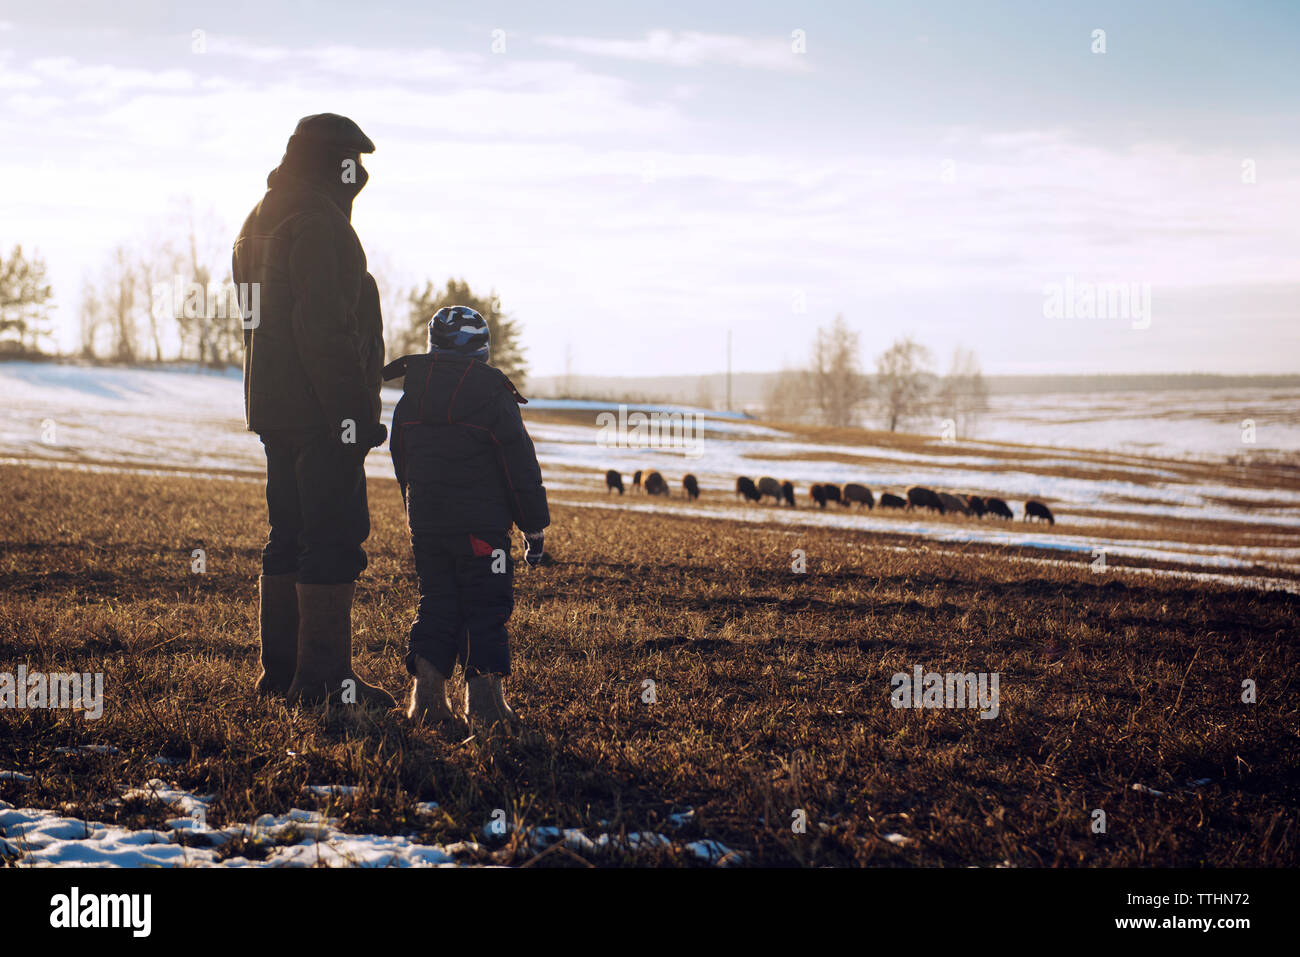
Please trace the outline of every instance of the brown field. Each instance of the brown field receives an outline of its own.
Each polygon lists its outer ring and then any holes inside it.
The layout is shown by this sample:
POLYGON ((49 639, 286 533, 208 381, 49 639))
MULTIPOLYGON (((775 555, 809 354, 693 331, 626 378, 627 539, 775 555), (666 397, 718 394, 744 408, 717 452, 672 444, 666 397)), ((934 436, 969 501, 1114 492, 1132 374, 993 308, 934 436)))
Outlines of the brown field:
MULTIPOLYGON (((696 863, 673 850, 583 856, 558 844, 538 855, 519 833, 542 824, 608 833, 669 830, 668 814, 695 809, 675 838, 720 840, 754 865, 991 866, 1295 866, 1300 789, 1300 658, 1295 643, 1300 597, 1182 581, 1095 576, 1086 565, 1045 567, 836 529, 800 529, 557 505, 547 543, 559 565, 518 571, 514 674, 507 691, 529 727, 519 739, 458 739, 410 727, 401 715, 294 709, 255 697, 256 579, 265 516, 258 482, 4 466, 0 555, 0 669, 105 671, 107 707, 101 721, 55 710, 0 711, 0 768, 25 771, 34 781, 0 780, 0 801, 133 826, 159 826, 176 812, 150 801, 115 799, 153 776, 216 798, 208 823, 218 826, 311 805, 307 784, 357 784, 358 794, 321 803, 346 831, 408 834, 436 844, 478 840, 466 859, 537 865, 696 863), (1000 716, 986 721, 970 710, 896 710, 889 705, 890 675, 913 669, 999 673, 1000 716), (482 829, 499 807, 515 826, 510 838, 485 840, 482 829), (57 746, 112 744, 117 754, 56 753, 57 746), (191 549, 206 548, 207 573, 191 574, 191 549), (807 574, 791 572, 792 549, 806 550, 807 574), (1108 833, 1091 833, 1093 809, 1106 811, 1108 833), (414 804, 437 800, 439 816, 416 817, 414 804), (1240 701, 1244 679, 1257 683, 1258 703, 1240 701), (806 811, 807 833, 791 830, 794 810, 806 811), (645 680, 655 681, 656 703, 642 702, 645 680)), ((401 697, 410 685, 400 661, 417 594, 395 482, 371 481, 371 565, 362 579, 355 616, 358 671, 401 697)), ((226 851, 254 858, 260 849, 244 845, 226 851)))

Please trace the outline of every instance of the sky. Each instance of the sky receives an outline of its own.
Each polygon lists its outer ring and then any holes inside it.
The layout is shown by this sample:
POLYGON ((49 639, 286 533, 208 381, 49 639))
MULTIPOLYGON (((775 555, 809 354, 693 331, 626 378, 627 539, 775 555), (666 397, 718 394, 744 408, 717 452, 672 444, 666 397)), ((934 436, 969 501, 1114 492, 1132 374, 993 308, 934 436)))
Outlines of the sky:
POLYGON ((84 278, 100 275, 114 246, 144 249, 172 230, 185 202, 201 213, 203 253, 223 272, 233 238, 301 115, 327 111, 350 115, 378 146, 352 219, 378 277, 389 291, 455 276, 496 292, 519 322, 532 374, 642 375, 720 372, 730 331, 735 370, 774 370, 804 362, 817 329, 840 315, 860 335, 865 366, 896 337, 909 334, 932 350, 941 372, 956 345, 974 348, 986 373, 1300 372, 1300 70, 1300 5, 1292 2, 1002 3, 634 3, 158 2, 0 3, 0 252, 20 243, 48 261, 62 347, 73 346, 84 278), (1050 297, 1120 282, 1149 315, 1053 315, 1050 297))

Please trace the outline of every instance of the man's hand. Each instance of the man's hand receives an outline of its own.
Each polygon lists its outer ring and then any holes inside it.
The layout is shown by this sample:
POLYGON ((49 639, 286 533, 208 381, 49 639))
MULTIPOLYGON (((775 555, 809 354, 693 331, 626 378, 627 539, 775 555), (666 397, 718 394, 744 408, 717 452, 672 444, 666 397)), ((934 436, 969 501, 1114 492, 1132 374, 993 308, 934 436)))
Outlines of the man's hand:
POLYGON ((354 432, 349 436, 345 434, 343 438, 344 442, 344 448, 356 454, 359 459, 363 461, 371 449, 383 444, 388 438, 388 428, 381 423, 365 421, 357 421, 354 432), (348 442, 348 437, 354 441, 348 442))
POLYGON ((544 551, 544 530, 534 533, 525 533, 525 561, 530 566, 536 567, 550 562, 550 556, 544 551))

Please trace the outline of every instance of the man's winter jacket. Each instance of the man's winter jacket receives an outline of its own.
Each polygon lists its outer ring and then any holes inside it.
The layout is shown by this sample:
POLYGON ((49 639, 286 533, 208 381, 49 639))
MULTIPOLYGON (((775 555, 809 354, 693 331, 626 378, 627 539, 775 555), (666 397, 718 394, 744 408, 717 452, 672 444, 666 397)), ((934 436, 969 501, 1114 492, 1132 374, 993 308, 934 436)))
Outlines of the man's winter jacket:
POLYGON ((234 248, 233 274, 248 312, 252 300, 258 305, 258 315, 245 320, 244 378, 246 423, 252 432, 324 426, 338 431, 351 418, 360 432, 379 421, 383 338, 378 291, 373 277, 367 272, 365 253, 349 221, 350 197, 331 198, 331 184, 316 182, 306 171, 282 166, 268 176, 268 191, 247 217, 234 248), (256 301, 249 293, 248 283, 258 284, 256 301))

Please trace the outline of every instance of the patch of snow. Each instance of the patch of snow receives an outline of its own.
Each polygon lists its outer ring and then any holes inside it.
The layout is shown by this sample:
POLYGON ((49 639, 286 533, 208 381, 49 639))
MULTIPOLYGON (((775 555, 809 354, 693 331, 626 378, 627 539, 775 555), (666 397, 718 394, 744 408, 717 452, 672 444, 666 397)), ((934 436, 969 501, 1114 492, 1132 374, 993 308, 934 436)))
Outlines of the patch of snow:
MULTIPOLYGON (((699 840, 677 845, 671 838, 656 832, 630 832, 624 836, 616 834, 602 833, 593 839, 580 829, 549 826, 538 826, 525 828, 524 837, 530 847, 540 851, 559 841, 566 847, 580 853, 592 854, 603 851, 616 850, 636 851, 650 849, 671 849, 679 846, 685 852, 699 859, 718 866, 726 866, 741 862, 744 855, 715 840, 699 840)), ((483 834, 489 838, 499 837, 490 824, 483 827, 483 834)))
POLYGON ((1168 796, 1166 792, 1151 788, 1145 785, 1138 783, 1133 783, 1131 790, 1157 797, 1163 797, 1168 796))
MULTIPOLYGON (((152 779, 142 788, 124 790, 123 798, 153 798, 189 814, 168 820, 166 829, 131 829, 65 816, 51 810, 18 808, 0 801, 0 858, 20 867, 84 866, 89 867, 415 867, 458 866, 458 857, 482 849, 478 844, 463 842, 445 846, 417 843, 403 835, 354 835, 337 830, 335 819, 313 810, 292 809, 285 815, 262 814, 252 823, 210 828, 203 823, 204 815, 191 812, 207 809, 212 800, 152 779), (265 851, 265 859, 236 856, 221 861, 220 849, 237 838, 265 851)), ((530 843, 540 849, 562 839, 574 851, 587 854, 613 848, 632 850, 675 846, 669 837, 653 833, 633 833, 624 839, 606 834, 591 840, 579 829, 531 828, 530 843)), ((685 844, 682 849, 700 859, 723 866, 741 861, 741 855, 718 842, 705 840, 685 844)), ((333 794, 340 788, 354 792, 349 786, 321 785, 310 788, 313 794, 333 794)), ((439 806, 433 801, 416 805, 417 813, 432 813, 439 806)))
POLYGON ((189 792, 170 786, 160 779, 154 778, 149 780, 143 788, 123 789, 122 799, 126 801, 137 799, 149 801, 157 801, 180 809, 188 814, 192 814, 196 809, 205 812, 214 798, 196 796, 189 792))
MULTIPOLYGON (((456 863, 454 857, 440 846, 415 844, 403 836, 347 835, 333 827, 333 821, 311 811, 294 810, 285 815, 264 815, 252 824, 208 830, 191 817, 169 820, 169 830, 134 830, 62 816, 49 810, 15 808, 0 801, 0 854, 22 867, 79 866, 101 867, 210 866, 249 867, 344 866, 438 866, 456 863), (265 861, 234 857, 222 862, 217 849, 236 838, 244 838, 267 850, 265 861), (189 846, 200 839, 210 846, 189 846), (186 835, 186 845, 179 842, 180 835, 186 835)), ((179 804, 202 804, 206 800, 174 791, 179 804)))
POLYGON ((341 796, 350 796, 354 794, 359 790, 357 786, 347 785, 309 785, 308 790, 313 794, 320 797, 341 796))

